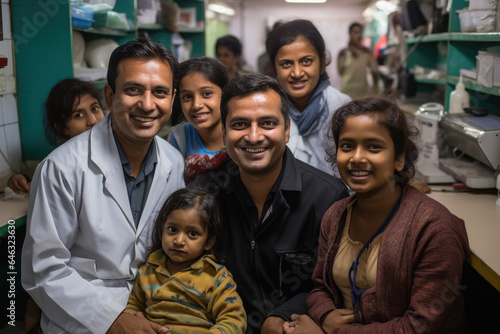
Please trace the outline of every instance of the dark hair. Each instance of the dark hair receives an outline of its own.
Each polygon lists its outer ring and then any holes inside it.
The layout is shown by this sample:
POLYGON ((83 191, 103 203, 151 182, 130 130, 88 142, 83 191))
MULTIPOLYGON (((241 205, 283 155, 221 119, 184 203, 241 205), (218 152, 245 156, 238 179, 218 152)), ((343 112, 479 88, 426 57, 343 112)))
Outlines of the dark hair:
MULTIPOLYGON (((221 229, 221 219, 219 206, 215 197, 201 188, 183 188, 172 193, 163 205, 156 219, 153 231, 152 240, 152 245, 150 249, 150 253, 162 248, 162 242, 161 242, 164 226, 170 214, 176 210, 183 210, 196 209, 202 225, 207 231, 208 236, 207 241, 214 237, 216 241, 221 229)), ((216 248, 214 243, 212 249, 216 248)))
POLYGON ((351 25, 350 23, 349 30, 348 30, 350 34, 354 28, 357 27, 361 27, 359 28, 363 29, 363 26, 358 22, 353 22, 351 25))
POLYGON ((269 56, 273 70, 276 72, 275 59, 278 52, 281 47, 293 43, 297 38, 301 37, 308 41, 316 50, 321 60, 321 64, 327 66, 329 63, 329 58, 327 54, 324 39, 318 30, 310 20, 299 19, 291 21, 282 24, 272 30, 271 31, 266 41, 266 50, 269 56))
POLYGON ((136 58, 147 60, 156 59, 167 62, 172 73, 172 89, 176 87, 179 69, 179 64, 177 59, 173 53, 166 47, 158 43, 153 42, 147 38, 141 37, 127 42, 117 47, 111 54, 107 74, 107 81, 113 92, 115 92, 116 84, 116 79, 118 76, 118 64, 125 59, 136 58))
POLYGON ((56 146, 71 138, 65 134, 66 124, 71 118, 75 102, 79 103, 81 97, 88 94, 95 98, 99 103, 100 108, 102 109, 100 90, 95 85, 90 82, 74 78, 68 78, 60 81, 54 85, 50 91, 45 104, 45 115, 44 119, 45 125, 45 134, 47 138, 52 145, 56 146))
MULTIPOLYGON (((396 182, 403 185, 409 182, 415 173, 415 163, 418 157, 418 149, 412 138, 416 138, 418 131, 414 126, 410 126, 403 111, 399 107, 395 101, 384 97, 369 97, 362 99, 354 100, 340 107, 333 115, 331 127, 331 139, 333 139, 336 150, 338 150, 339 135, 347 119, 356 116, 370 114, 377 120, 379 124, 387 129, 394 144, 395 150, 395 158, 399 159, 404 153, 405 157, 405 164, 403 170, 394 172, 396 182)), ((336 162, 336 156, 329 155, 329 160, 333 166, 336 162)))
POLYGON ((226 68, 221 62, 216 59, 208 57, 198 57, 189 59, 181 63, 180 66, 178 81, 180 86, 181 80, 187 75, 193 73, 198 72, 204 75, 208 80, 222 89, 226 86, 229 81, 229 76, 226 68))
POLYGON ((273 90, 281 97, 281 111, 285 121, 285 127, 288 126, 289 120, 289 115, 288 104, 286 101, 286 94, 277 80, 267 76, 258 74, 253 74, 251 75, 246 75, 232 79, 222 91, 221 103, 220 107, 221 111, 221 120, 224 127, 225 127, 228 113, 228 103, 232 98, 241 99, 259 92, 268 92, 269 90, 273 90))
POLYGON ((240 56, 242 51, 242 47, 240 42, 239 39, 232 35, 225 35, 225 36, 218 38, 216 42, 215 49, 216 53, 219 46, 224 46, 228 48, 235 56, 240 56))

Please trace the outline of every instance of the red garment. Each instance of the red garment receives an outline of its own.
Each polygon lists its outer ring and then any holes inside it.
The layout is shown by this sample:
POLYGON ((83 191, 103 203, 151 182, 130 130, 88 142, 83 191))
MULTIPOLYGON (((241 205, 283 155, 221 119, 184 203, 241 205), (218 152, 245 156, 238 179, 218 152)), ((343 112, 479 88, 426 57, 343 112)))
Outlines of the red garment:
MULTIPOLYGON (((463 264, 470 251, 464 222, 452 214, 442 205, 411 186, 406 186, 403 190, 401 206, 392 220, 383 233, 379 250, 376 285, 361 294, 361 312, 364 326, 350 326, 335 330, 330 333, 463 333, 466 328, 461 281, 463 264)), ((345 221, 347 205, 353 200, 353 196, 334 204, 324 215, 321 228, 317 264, 313 276, 314 287, 307 300, 309 314, 318 324, 324 314, 337 308, 344 308, 341 295, 332 278, 332 268, 345 221)))
POLYGON ((188 156, 185 160, 184 179, 187 186, 190 183, 200 174, 204 172, 212 170, 221 164, 228 156, 228 155, 224 146, 220 151, 211 157, 207 155, 194 155, 188 156))

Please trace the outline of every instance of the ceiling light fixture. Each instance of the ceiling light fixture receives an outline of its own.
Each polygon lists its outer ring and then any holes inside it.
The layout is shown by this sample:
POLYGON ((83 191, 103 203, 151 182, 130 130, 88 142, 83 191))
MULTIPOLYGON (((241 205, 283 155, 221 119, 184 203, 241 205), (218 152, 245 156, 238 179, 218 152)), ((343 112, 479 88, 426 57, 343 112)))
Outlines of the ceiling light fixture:
POLYGON ((291 3, 324 3, 328 0, 286 0, 286 2, 291 3))
POLYGON ((208 3, 208 9, 214 12, 225 15, 230 16, 234 16, 235 14, 235 10, 229 7, 219 4, 214 3, 210 3, 209 5, 208 3))

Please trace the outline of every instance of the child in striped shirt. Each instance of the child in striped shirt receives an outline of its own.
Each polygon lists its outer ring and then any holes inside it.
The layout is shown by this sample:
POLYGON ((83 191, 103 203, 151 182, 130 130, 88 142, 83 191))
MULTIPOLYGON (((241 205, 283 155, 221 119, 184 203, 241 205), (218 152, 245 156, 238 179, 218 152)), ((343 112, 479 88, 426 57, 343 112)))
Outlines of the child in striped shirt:
POLYGON ((216 262, 216 257, 211 251, 216 241, 221 225, 218 205, 215 198, 204 190, 192 188, 184 188, 173 193, 166 201, 158 215, 153 233, 152 251, 146 263, 140 269, 125 312, 136 314, 169 328, 171 334, 182 333, 244 333, 246 329, 246 316, 241 299, 236 290, 236 285, 229 271, 222 265, 216 262))

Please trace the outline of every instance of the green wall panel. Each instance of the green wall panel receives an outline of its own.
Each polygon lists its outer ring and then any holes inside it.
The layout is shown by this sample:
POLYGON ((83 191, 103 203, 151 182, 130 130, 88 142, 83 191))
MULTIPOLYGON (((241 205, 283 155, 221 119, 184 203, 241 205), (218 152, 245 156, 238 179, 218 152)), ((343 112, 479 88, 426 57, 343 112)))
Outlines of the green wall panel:
POLYGON ((53 148, 46 139, 44 134, 43 113, 43 106, 50 89, 55 83, 64 78, 73 76, 71 44, 71 30, 69 16, 69 2, 58 0, 47 1, 17 0, 11 2, 13 38, 15 42, 14 48, 16 63, 16 71, 18 106, 23 158, 29 160, 36 160, 43 159, 53 148))
POLYGON ((215 58, 215 44, 217 39, 229 33, 229 23, 216 19, 207 19, 205 24, 206 34, 206 45, 205 47, 206 51, 206 55, 210 57, 215 58))

